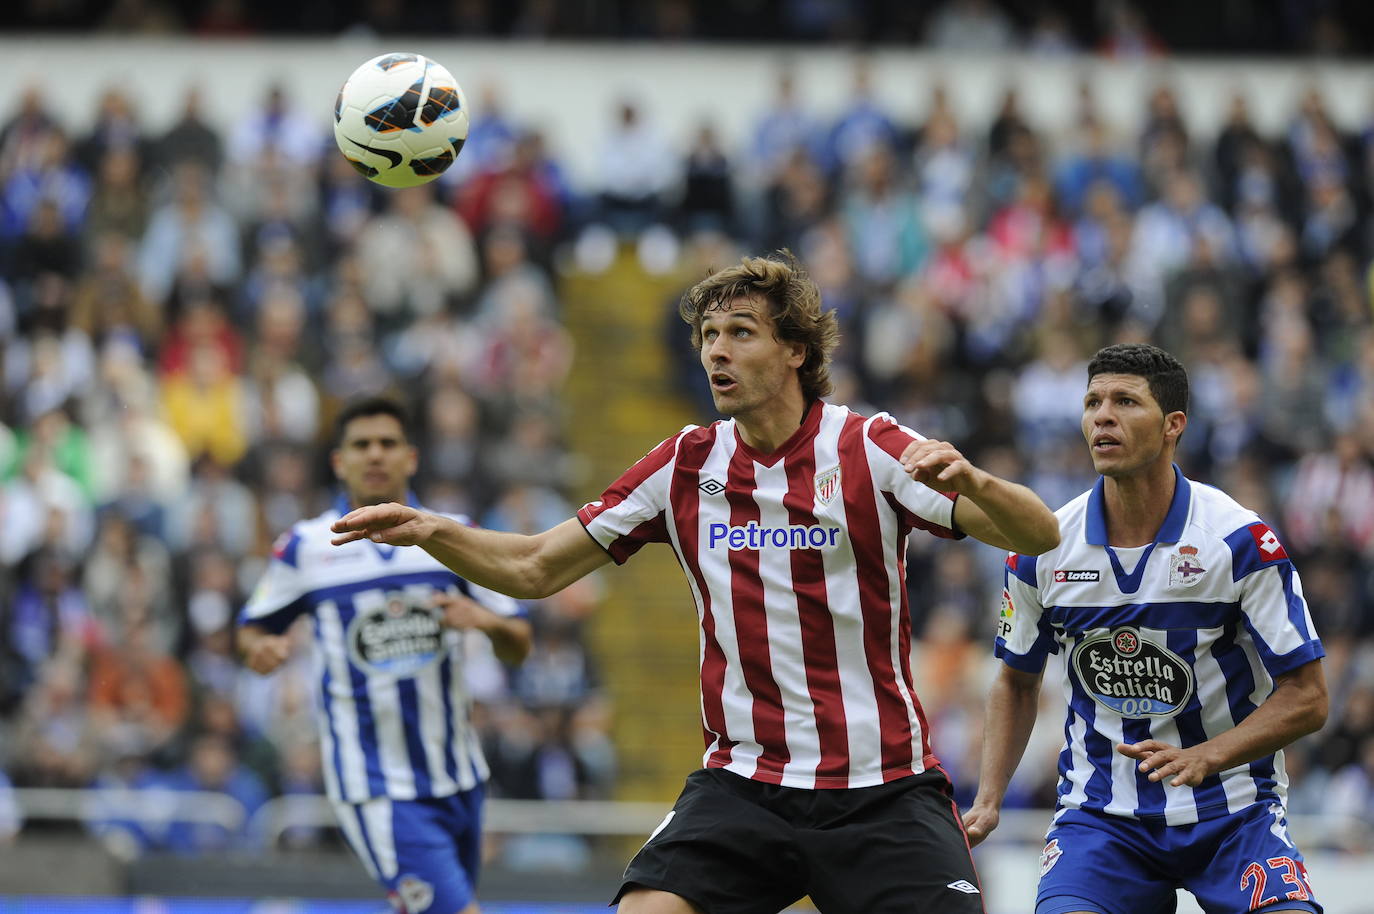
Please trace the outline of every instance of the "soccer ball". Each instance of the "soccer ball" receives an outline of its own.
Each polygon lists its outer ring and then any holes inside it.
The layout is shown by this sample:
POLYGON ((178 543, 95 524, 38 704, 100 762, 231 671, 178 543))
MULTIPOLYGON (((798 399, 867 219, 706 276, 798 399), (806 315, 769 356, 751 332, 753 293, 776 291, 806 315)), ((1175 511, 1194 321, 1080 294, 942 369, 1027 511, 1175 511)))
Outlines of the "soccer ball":
POLYGON ((352 73, 340 89, 334 108, 334 135, 341 152, 357 170, 374 182, 391 187, 411 187, 433 180, 451 165, 465 142, 469 128, 467 102, 460 85, 444 67, 416 53, 388 53, 365 62, 352 73))

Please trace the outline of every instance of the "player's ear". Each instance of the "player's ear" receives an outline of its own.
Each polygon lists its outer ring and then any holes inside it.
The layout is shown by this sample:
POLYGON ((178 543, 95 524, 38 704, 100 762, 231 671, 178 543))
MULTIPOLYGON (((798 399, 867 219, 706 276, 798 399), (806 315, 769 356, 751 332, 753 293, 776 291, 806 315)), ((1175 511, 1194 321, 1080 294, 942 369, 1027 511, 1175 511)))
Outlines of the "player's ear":
POLYGON ((341 453, 337 448, 330 451, 330 463, 332 471, 336 480, 342 480, 343 476, 342 471, 341 453))
POLYGON ((409 455, 407 477, 412 476, 417 472, 418 466, 418 448, 413 445, 408 446, 409 455))
POLYGON ((1186 413, 1180 410, 1167 413, 1164 419, 1164 433, 1166 440, 1176 445, 1181 437, 1188 421, 1186 413))
POLYGON ((789 344, 790 350, 788 362, 790 367, 799 368, 805 363, 808 348, 806 343, 799 341, 793 341, 789 344))

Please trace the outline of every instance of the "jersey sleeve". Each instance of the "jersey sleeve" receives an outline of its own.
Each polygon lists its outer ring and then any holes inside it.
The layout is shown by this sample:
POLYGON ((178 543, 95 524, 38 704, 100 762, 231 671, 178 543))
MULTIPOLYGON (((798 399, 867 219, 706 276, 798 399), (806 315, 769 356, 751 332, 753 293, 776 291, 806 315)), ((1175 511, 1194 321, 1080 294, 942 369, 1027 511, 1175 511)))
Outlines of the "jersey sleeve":
POLYGON ((239 625, 254 624, 276 634, 283 632, 300 615, 309 607, 305 598, 307 590, 298 562, 298 555, 301 539, 299 532, 293 529, 282 534, 274 544, 271 557, 267 567, 237 619, 239 625))
POLYGON ((1036 557, 1011 553, 1006 562, 1002 595, 993 654, 1012 668, 1029 673, 1042 672, 1049 654, 1058 653, 1059 647, 1052 627, 1044 615, 1037 578, 1036 557))
POLYGON ((605 490, 599 499, 584 505, 577 513, 577 517, 589 534, 611 557, 618 564, 622 564, 647 543, 669 541, 666 518, 671 477, 678 445, 682 434, 661 443, 632 466, 605 490))
POLYGON ((866 431, 866 447, 875 482, 883 492, 890 493, 904 511, 904 519, 910 527, 922 529, 942 538, 959 539, 967 535, 955 527, 952 510, 957 497, 956 493, 942 493, 912 479, 902 468, 900 462, 901 455, 912 442, 926 439, 912 430, 900 425, 885 414, 879 414, 871 420, 866 431))
POLYGON ((1297 572, 1277 535, 1263 522, 1256 521, 1232 533, 1226 540, 1231 549, 1233 580, 1239 584, 1242 619, 1269 674, 1276 677, 1325 656, 1325 651, 1316 633, 1297 572))

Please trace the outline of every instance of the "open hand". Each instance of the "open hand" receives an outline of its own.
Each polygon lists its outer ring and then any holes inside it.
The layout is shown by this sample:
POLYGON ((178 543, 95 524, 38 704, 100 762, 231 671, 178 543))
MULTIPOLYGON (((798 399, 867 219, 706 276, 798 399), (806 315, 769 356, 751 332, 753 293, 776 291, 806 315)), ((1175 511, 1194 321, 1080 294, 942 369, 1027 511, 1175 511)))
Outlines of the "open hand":
POLYGON ((1154 783, 1172 775, 1171 786, 1198 786, 1202 780, 1214 772, 1201 745, 1185 749, 1152 739, 1132 744, 1119 743, 1115 748, 1120 754, 1139 760, 1138 771, 1149 772, 1148 779, 1154 783))
POLYGON ((963 456, 961 452, 948 442, 928 439, 912 442, 903 452, 899 459, 904 471, 914 480, 940 492, 955 492, 968 495, 977 483, 980 471, 963 456))
POLYGON ((414 545, 424 542, 433 530, 429 516, 409 506, 394 502, 357 508, 335 521, 331 526, 332 533, 339 534, 330 539, 333 545, 338 546, 367 538, 373 542, 394 545, 414 545))

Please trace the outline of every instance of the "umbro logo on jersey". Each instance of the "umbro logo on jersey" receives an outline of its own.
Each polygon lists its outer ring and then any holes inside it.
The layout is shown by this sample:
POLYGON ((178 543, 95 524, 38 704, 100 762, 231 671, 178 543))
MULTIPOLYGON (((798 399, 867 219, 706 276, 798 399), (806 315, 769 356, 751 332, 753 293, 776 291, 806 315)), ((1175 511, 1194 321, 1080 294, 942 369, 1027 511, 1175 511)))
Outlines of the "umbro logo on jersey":
POLYGON ((1081 570, 1057 569, 1053 573, 1055 583, 1099 582, 1101 573, 1097 570, 1081 570))
POLYGON ((699 488, 704 494, 712 496, 720 494, 725 491, 726 486, 717 480, 708 478, 700 483, 699 488))
POLYGON ((949 883, 946 887, 967 894, 980 894, 979 888, 966 880, 959 880, 954 882, 949 883))

